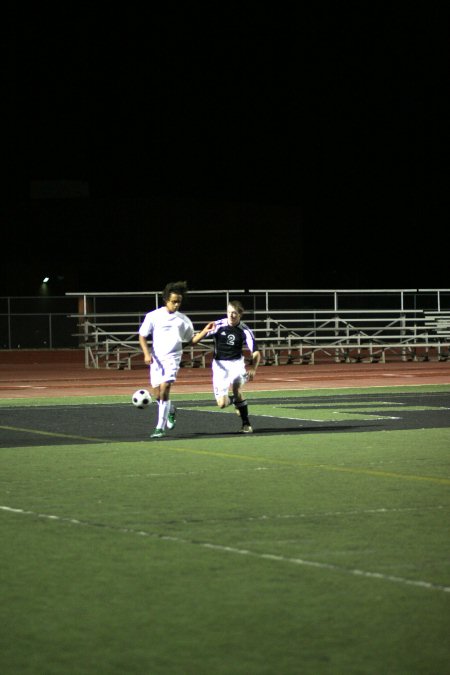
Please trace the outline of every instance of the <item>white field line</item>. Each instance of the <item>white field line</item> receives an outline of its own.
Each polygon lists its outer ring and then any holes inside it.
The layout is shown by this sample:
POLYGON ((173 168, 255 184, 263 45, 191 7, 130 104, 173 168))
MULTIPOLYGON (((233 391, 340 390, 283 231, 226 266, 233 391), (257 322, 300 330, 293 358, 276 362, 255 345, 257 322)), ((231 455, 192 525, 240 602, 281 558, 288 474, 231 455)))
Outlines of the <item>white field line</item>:
POLYGON ((130 528, 110 526, 106 524, 83 521, 77 519, 48 514, 44 514, 26 510, 0 505, 0 510, 21 515, 25 515, 87 527, 104 529, 125 534, 129 534, 177 543, 192 545, 202 548, 221 552, 247 556, 260 559, 291 564, 342 573, 349 575, 375 579, 429 590, 450 593, 450 586, 445 586, 422 580, 413 580, 397 576, 357 569, 347 568, 328 563, 288 557, 269 553, 262 553, 240 548, 207 542, 194 541, 175 536, 159 534, 130 528))
MULTIPOLYGON (((279 415, 263 413, 257 413, 250 411, 251 416, 255 418, 267 418, 293 421, 298 422, 316 422, 325 423, 330 421, 330 418, 322 419, 318 419, 307 417, 292 417, 284 416, 280 417, 279 415)), ((369 412, 363 420, 375 420, 373 419, 381 420, 385 419, 398 420, 403 419, 400 417, 388 416, 384 415, 380 416, 369 412)), ((335 411, 329 410, 326 412, 337 415, 344 413, 345 415, 350 416, 352 411, 342 410, 335 411)), ((224 410, 200 410, 204 413, 217 414, 224 414, 224 410)), ((180 410, 191 411, 196 409, 180 406, 176 406, 180 410)), ((276 407, 283 408, 283 406, 277 405, 276 407)), ((365 413, 358 413, 358 415, 364 415, 365 413)), ((226 412, 231 414, 231 410, 226 412)))
MULTIPOLYGON (((166 478, 183 476, 194 475, 203 475, 210 471, 206 469, 204 470, 194 471, 174 472, 158 473, 136 474, 124 474, 122 478, 137 478, 158 477, 162 477, 166 478)), ((242 469, 231 469, 221 470, 220 473, 248 472, 249 471, 265 471, 278 470, 274 467, 251 467, 250 469, 247 467, 242 469)), ((91 477, 91 479, 97 479, 96 475, 91 477)))
MULTIPOLYGON (((325 420, 313 420, 309 418, 287 417, 282 417, 282 418, 278 415, 261 414, 252 412, 250 407, 249 413, 252 417, 261 417, 279 419, 295 421, 315 421, 322 422, 325 420)), ((215 414, 230 414, 234 412, 232 410, 226 411, 217 409, 211 410, 203 410, 202 408, 201 412, 204 413, 215 414)), ((192 411, 193 409, 195 412, 195 408, 191 408, 187 407, 177 406, 178 410, 192 411)))
MULTIPOLYGON (((283 389, 263 389, 247 390, 248 393, 261 392, 275 394, 280 391, 287 391, 291 392, 304 391, 311 391, 313 392, 318 390, 323 391, 327 390, 331 391, 352 389, 351 390, 361 389, 365 390, 370 389, 388 388, 390 389, 403 387, 412 388, 419 388, 424 386, 433 387, 447 386, 450 385, 450 376, 449 381, 444 383, 443 382, 433 383, 425 383, 421 382, 416 384, 412 383, 388 384, 376 385, 372 384, 364 386, 346 385, 341 386, 315 387, 297 387, 293 389, 287 387, 283 389)), ((332 394, 338 396, 343 395, 345 396, 349 394, 334 393, 332 394)), ((443 393, 440 391, 433 391, 431 392, 424 392, 427 393, 443 393)), ((422 376, 427 375, 427 373, 422 373, 422 376)), ((284 382, 287 380, 283 379, 279 380, 284 382)), ((331 376, 328 379, 333 380, 331 376)), ((443 376, 447 376, 446 372, 443 376)), ((377 377, 382 374, 378 374, 377 377)), ((296 379, 295 381, 301 381, 296 379)), ((364 393, 367 394, 366 390, 364 393)))
POLYGON ((416 512, 422 512, 438 510, 442 510, 447 508, 441 505, 436 506, 424 507, 383 508, 385 507, 368 509, 341 511, 315 512, 314 511, 310 512, 294 514, 280 514, 273 516, 262 515, 258 516, 248 517, 247 520, 267 520, 290 519, 299 519, 327 517, 334 516, 348 516, 370 514, 386 514, 393 513, 416 512))

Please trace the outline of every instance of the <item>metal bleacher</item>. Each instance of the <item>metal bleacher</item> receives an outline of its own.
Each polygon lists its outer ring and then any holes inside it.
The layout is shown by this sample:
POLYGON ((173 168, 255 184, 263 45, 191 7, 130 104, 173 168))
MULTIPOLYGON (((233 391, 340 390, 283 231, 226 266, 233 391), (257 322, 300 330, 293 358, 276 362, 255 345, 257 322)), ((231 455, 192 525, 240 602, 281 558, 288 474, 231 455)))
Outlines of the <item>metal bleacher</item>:
MULTIPOLYGON (((450 289, 314 290, 234 290, 192 291, 184 300, 182 310, 191 317, 196 330, 200 330, 207 322, 223 316, 229 299, 238 298, 246 308, 244 320, 255 333, 262 356, 262 365, 311 364, 318 360, 348 363, 363 362, 384 362, 388 359, 405 361, 432 360, 445 361, 450 359, 450 289)), ((70 293, 78 298, 77 331, 80 347, 84 348, 86 368, 106 368, 131 369, 134 363, 143 364, 137 332, 146 312, 162 304, 161 292, 152 291, 137 293, 70 293)), ((212 340, 205 340, 197 345, 185 348, 182 365, 188 367, 207 367, 212 357, 212 340)))

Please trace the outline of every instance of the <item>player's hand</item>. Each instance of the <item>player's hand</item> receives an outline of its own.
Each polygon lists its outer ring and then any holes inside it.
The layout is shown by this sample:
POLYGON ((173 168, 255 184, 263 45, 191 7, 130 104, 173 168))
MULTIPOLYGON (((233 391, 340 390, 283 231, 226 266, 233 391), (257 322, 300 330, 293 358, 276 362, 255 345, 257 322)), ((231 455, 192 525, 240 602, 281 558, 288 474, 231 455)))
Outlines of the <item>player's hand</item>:
POLYGON ((210 321, 204 328, 204 330, 207 332, 209 332, 215 329, 216 327, 216 325, 214 321, 210 321))
POLYGON ((144 361, 146 365, 150 365, 152 363, 153 359, 151 354, 147 355, 149 356, 144 356, 144 361))
POLYGON ((247 372, 248 380, 251 381, 254 379, 256 372, 257 371, 253 368, 251 368, 247 370, 247 372))

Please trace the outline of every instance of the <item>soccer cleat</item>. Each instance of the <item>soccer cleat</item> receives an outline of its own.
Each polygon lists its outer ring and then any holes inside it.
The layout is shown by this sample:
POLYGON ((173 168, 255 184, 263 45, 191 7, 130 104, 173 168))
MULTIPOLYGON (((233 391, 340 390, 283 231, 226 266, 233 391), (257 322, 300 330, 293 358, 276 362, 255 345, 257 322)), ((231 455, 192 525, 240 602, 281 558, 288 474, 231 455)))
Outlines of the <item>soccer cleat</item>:
POLYGON ((243 424, 242 429, 241 427, 240 433, 253 433, 253 430, 250 424, 243 424))
POLYGON ((161 438, 165 436, 165 432, 164 430, 159 428, 155 428, 154 432, 152 433, 150 437, 153 438, 161 438))
POLYGON ((176 412, 175 407, 173 410, 169 412, 167 422, 167 428, 170 430, 174 428, 176 424, 176 412))

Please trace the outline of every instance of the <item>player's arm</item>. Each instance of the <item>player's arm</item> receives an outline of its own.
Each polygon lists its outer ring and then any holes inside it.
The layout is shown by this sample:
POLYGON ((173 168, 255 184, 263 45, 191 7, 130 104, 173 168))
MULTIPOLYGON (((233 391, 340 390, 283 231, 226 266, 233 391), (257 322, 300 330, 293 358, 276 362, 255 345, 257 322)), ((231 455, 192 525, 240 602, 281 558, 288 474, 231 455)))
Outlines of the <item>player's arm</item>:
POLYGON ((249 379, 249 380, 253 380, 260 362, 261 358, 261 353, 258 351, 256 351, 252 353, 252 360, 250 365, 247 371, 249 379))
POLYGON ((148 345, 146 337, 140 334, 139 335, 139 343, 144 355, 144 360, 147 365, 151 364, 152 362, 152 356, 150 351, 148 345))
POLYGON ((214 330, 215 328, 215 322, 209 322, 200 332, 195 334, 192 339, 190 344, 196 344, 202 340, 209 332, 214 330))

